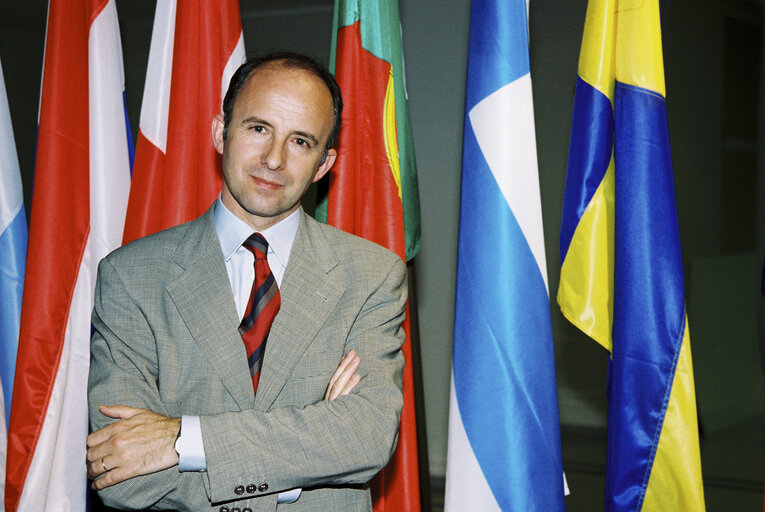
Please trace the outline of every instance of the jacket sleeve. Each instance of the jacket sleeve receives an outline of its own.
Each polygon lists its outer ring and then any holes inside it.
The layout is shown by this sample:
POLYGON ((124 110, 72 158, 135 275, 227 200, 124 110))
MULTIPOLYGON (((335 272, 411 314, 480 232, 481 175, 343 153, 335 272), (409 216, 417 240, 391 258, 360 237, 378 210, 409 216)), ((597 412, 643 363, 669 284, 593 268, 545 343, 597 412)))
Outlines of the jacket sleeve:
MULTIPOLYGON (((157 377, 158 373, 157 349, 151 327, 142 309, 133 298, 109 259, 104 259, 99 266, 92 321, 94 330, 91 342, 91 357, 88 387, 88 398, 91 429, 95 431, 114 421, 99 412, 98 406, 102 404, 120 404, 148 409, 168 416, 167 408, 160 399, 157 377)), ((127 510, 156 509, 161 510, 206 510, 211 506, 204 484, 203 473, 180 473, 176 466, 159 472, 134 478, 99 491, 99 495, 106 505, 127 510)))

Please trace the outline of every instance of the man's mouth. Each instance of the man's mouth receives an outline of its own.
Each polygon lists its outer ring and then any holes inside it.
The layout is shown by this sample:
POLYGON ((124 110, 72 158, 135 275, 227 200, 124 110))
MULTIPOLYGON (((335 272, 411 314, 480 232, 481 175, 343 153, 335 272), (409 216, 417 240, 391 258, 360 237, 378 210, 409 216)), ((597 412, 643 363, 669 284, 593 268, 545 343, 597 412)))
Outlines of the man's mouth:
POLYGON ((250 176, 255 183, 257 185, 264 188, 271 189, 276 189, 281 188, 284 184, 258 176, 250 176))

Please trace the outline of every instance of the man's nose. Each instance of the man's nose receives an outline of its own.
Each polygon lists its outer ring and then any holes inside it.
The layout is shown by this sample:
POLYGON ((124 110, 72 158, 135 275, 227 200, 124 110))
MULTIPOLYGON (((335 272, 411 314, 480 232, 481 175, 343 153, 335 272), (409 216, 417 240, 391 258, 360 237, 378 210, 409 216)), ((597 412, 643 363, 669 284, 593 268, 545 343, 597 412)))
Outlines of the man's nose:
POLYGON ((283 167, 285 158, 284 151, 284 144, 274 139, 265 150, 262 156, 262 163, 270 170, 274 171, 279 170, 283 167))

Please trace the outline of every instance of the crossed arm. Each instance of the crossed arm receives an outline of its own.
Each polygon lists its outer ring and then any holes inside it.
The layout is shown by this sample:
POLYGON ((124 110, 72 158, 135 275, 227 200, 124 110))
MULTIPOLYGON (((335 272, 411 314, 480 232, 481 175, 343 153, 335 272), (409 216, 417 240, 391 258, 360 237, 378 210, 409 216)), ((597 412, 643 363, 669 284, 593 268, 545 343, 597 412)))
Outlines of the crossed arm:
MULTIPOLYGON (((181 419, 169 417, 149 410, 121 405, 102 405, 98 407, 102 414, 117 421, 88 435, 86 461, 88 477, 93 480, 92 489, 99 490, 136 476, 149 474, 178 465, 178 455, 174 448, 174 443, 180 431, 181 419)), ((348 394, 360 381, 360 376, 356 372, 360 363, 360 357, 352 349, 342 360, 332 377, 325 393, 324 400, 331 400, 348 394)))

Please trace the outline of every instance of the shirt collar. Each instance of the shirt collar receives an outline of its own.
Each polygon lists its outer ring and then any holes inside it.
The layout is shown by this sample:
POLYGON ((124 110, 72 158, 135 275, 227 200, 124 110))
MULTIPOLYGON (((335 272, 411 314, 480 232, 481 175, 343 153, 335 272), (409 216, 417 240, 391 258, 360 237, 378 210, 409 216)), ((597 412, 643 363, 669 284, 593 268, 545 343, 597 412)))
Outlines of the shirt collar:
MULTIPOLYGON (((230 211, 222 202, 219 196, 215 206, 214 217, 214 224, 225 260, 228 261, 254 231, 249 225, 230 211)), ((301 206, 287 217, 276 224, 260 232, 266 239, 269 245, 269 254, 274 253, 283 266, 286 267, 299 225, 301 206)))

